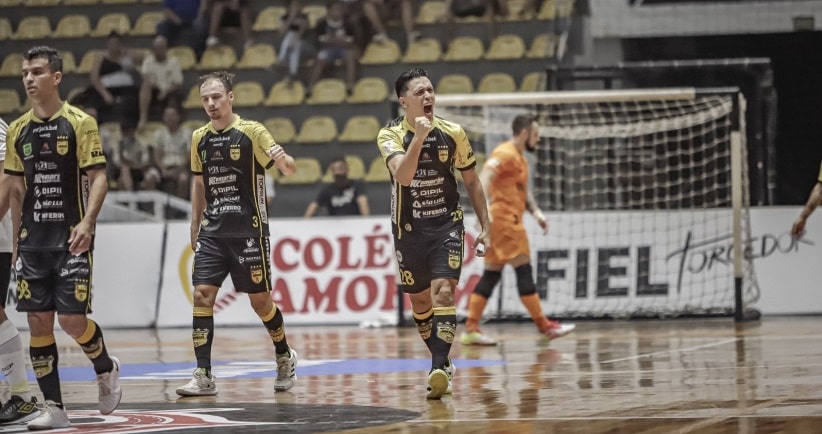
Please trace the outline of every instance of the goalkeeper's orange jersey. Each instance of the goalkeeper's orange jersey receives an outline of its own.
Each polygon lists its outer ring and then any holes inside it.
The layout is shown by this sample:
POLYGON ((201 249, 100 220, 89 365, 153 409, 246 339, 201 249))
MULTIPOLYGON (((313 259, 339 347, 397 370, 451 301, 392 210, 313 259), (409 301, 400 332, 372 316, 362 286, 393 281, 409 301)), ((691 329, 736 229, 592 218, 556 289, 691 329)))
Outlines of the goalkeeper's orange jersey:
POLYGON ((514 214, 520 222, 526 207, 526 194, 529 172, 527 160, 515 146, 513 142, 509 140, 497 146, 486 163, 485 170, 491 169, 495 171, 496 175, 491 182, 491 186, 486 187, 490 190, 490 211, 493 216, 501 214, 514 214))

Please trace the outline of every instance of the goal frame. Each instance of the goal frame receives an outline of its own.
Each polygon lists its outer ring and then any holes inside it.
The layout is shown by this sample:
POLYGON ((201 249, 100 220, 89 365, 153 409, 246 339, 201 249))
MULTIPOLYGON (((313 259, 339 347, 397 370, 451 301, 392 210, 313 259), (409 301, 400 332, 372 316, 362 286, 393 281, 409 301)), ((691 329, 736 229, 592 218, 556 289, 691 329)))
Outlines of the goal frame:
MULTIPOLYGON (((743 258, 746 252, 745 245, 748 239, 743 239, 744 223, 750 229, 750 222, 743 223, 743 219, 748 219, 748 213, 742 211, 750 206, 749 199, 744 187, 747 177, 745 166, 745 98, 738 87, 715 87, 705 88, 684 87, 656 88, 605 90, 586 90, 476 94, 459 94, 437 95, 435 104, 440 107, 459 106, 552 105, 572 103, 594 103, 693 100, 702 95, 732 95, 733 110, 731 118, 730 159, 732 230, 734 301, 733 316, 736 321, 757 320, 760 314, 754 309, 746 310, 745 306, 743 282, 744 274, 743 258)), ((497 315, 502 315, 501 305, 497 315)), ((502 303, 502 295, 497 302, 502 303)))

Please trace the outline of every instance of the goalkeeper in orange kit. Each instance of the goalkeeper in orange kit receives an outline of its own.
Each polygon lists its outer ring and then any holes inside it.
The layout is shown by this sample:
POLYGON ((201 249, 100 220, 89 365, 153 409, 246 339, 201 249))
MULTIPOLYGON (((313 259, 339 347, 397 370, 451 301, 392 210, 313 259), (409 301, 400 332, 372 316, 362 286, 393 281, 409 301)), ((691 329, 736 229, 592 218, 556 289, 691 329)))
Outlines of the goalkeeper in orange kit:
POLYGON ((528 237, 522 220, 525 209, 530 212, 547 234, 548 223, 528 189, 529 170, 524 151, 533 152, 539 140, 539 125, 535 117, 530 115, 517 115, 512 122, 513 137, 495 148, 480 174, 481 182, 487 192, 491 219, 491 248, 486 252, 484 273, 470 296, 465 330, 460 340, 463 345, 496 345, 496 341, 479 330, 479 323, 485 306, 500 278, 503 267, 508 264, 515 269, 518 291, 522 302, 540 332, 550 339, 558 338, 572 331, 576 327, 571 324, 563 324, 547 319, 543 312, 533 276, 528 237))

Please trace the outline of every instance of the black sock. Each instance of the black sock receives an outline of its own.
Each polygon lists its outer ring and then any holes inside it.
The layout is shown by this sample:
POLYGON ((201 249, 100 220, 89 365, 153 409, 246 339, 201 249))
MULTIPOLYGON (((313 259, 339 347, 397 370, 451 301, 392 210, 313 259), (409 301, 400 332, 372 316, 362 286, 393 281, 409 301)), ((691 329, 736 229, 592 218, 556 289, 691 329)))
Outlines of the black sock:
POLYGON ((432 355, 432 369, 442 369, 449 364, 449 355, 453 340, 456 333, 456 311, 455 307, 435 307, 433 310, 432 333, 430 340, 430 347, 432 355))
POLYGON ((213 339, 214 320, 213 315, 213 308, 195 308, 192 325, 192 339, 198 368, 204 368, 209 376, 211 375, 211 350, 213 339))
POLYGON ((421 337, 429 350, 431 350, 431 335, 434 311, 433 308, 425 312, 421 313, 414 312, 413 315, 414 320, 417 326, 418 331, 421 337))
POLYGON ((62 396, 58 368, 59 358, 54 336, 50 335, 41 337, 31 337, 29 350, 34 373, 45 400, 50 400, 62 406, 62 396))
POLYGON ((110 372, 114 369, 114 364, 112 360, 109 356, 105 345, 102 332, 99 326, 93 320, 87 319, 87 328, 83 335, 75 340, 81 347, 83 351, 93 364, 96 374, 100 374, 110 372))
POLYGON ((269 334, 275 347, 275 353, 278 355, 286 355, 290 353, 290 350, 287 341, 284 326, 284 319, 281 311, 277 307, 277 306, 273 304, 271 313, 261 318, 261 319, 269 334))

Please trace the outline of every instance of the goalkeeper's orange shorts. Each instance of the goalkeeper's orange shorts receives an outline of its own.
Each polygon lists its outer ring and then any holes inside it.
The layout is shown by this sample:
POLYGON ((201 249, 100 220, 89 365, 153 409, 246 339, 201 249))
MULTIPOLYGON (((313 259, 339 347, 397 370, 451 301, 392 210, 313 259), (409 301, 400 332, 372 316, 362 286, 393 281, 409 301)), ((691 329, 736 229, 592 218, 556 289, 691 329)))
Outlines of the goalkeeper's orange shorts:
POLYGON ((517 257, 523 255, 530 256, 530 249, 527 234, 524 226, 521 217, 514 214, 493 214, 490 233, 490 249, 486 252, 485 261, 486 264, 504 264, 517 257))

